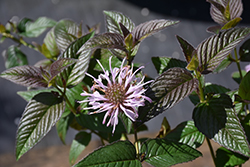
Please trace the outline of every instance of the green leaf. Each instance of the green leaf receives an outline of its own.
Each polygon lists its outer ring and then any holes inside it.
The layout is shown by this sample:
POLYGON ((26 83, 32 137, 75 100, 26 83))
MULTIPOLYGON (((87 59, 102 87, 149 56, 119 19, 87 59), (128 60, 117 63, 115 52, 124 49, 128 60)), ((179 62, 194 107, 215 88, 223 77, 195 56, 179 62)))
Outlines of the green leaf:
POLYGON ((196 70, 199 65, 198 58, 197 57, 196 50, 192 58, 188 64, 186 68, 187 70, 192 71, 196 71, 196 70))
POLYGON ((62 20, 58 22, 54 28, 54 30, 55 40, 58 47, 63 53, 71 43, 77 39, 78 34, 79 30, 79 26, 74 22, 70 20, 62 20))
POLYGON ((242 45, 239 50, 240 60, 241 61, 245 61, 243 62, 247 61, 245 62, 250 62, 250 39, 249 39, 245 41, 242 45))
POLYGON ((52 59, 56 58, 60 53, 60 51, 58 47, 56 42, 55 37, 54 31, 55 27, 53 27, 46 35, 44 39, 44 43, 47 48, 49 51, 52 59))
POLYGON ((150 86, 146 92, 145 95, 149 97, 154 102, 150 103, 146 101, 144 106, 139 108, 139 117, 138 119, 140 123, 142 123, 154 117, 163 112, 163 111, 172 107, 190 94, 197 88, 198 84, 198 80, 194 78, 193 77, 190 72, 184 69, 175 67, 177 68, 172 68, 168 70, 163 73, 157 78, 155 80, 150 86))
MULTIPOLYGON (((99 60, 105 70, 110 70, 109 63, 109 61, 108 61, 110 57, 110 56, 112 53, 110 51, 105 49, 106 50, 102 49, 101 52, 101 58, 99 60), (108 52, 105 52, 106 51, 108 52)), ((117 57, 113 56, 112 59, 111 64, 112 68, 116 67, 120 68, 118 67, 121 67, 121 62, 122 64, 121 59, 120 61, 117 57)), ((99 71, 103 71, 99 64, 97 62, 94 68, 95 70, 99 71)))
POLYGON ((186 61, 189 62, 190 62, 193 56, 194 51, 195 53, 195 48, 189 43, 185 40, 179 36, 177 35, 176 37, 180 45, 185 56, 186 61))
POLYGON ((107 32, 113 33, 117 33, 121 35, 123 35, 123 32, 119 24, 120 23, 126 27, 130 32, 134 29, 135 26, 133 22, 126 16, 121 13, 112 11, 104 11, 105 16, 106 26, 107 32))
POLYGON ((178 23, 179 23, 179 21, 165 20, 161 19, 163 20, 153 20, 143 23, 142 23, 134 28, 131 33, 133 36, 134 41, 137 43, 141 42, 141 41, 147 37, 156 33, 166 28, 167 27, 174 25, 178 23))
POLYGON ((250 114, 248 114, 242 122, 242 126, 244 127, 244 130, 246 134, 248 141, 249 143, 250 139, 250 114))
POLYGON ((226 109, 224 108, 230 108, 232 107, 232 103, 230 97, 224 94, 223 94, 218 97, 215 97, 211 99, 207 102, 205 103, 201 103, 196 106, 193 113, 193 117, 196 127, 209 138, 213 138, 219 131, 221 129, 225 128, 226 121, 227 117, 226 109))
POLYGON ((164 117, 162 123, 161 124, 161 128, 157 136, 157 138, 164 138, 171 130, 171 128, 168 121, 166 117, 164 117))
MULTIPOLYGON (((226 93, 230 91, 230 89, 226 88, 223 86, 215 84, 207 83, 206 82, 204 89, 204 93, 205 95, 210 94, 219 94, 226 93)), ((197 94, 196 93, 192 93, 189 97, 191 101, 195 106, 197 104, 201 101, 200 100, 197 94)))
POLYGON ((154 65, 159 75, 160 74, 161 74, 169 69, 174 67, 178 67, 185 68, 187 65, 187 63, 178 59, 166 57, 153 57, 151 58, 154 65))
POLYGON ((28 103, 26 107, 22 117, 19 124, 17 132, 16 145, 16 158, 17 160, 25 153, 35 146, 51 129, 59 119, 61 116, 63 112, 65 107, 65 103, 62 98, 59 98, 52 94, 52 93, 45 92, 37 95, 28 103))
POLYGON ((83 131, 78 133, 77 133, 74 140, 72 142, 69 155, 69 161, 72 166, 75 162, 77 158, 86 147, 89 143, 91 139, 91 134, 83 131))
POLYGON ((245 133, 235 112, 232 106, 231 98, 227 95, 223 94, 221 95, 217 95, 213 97, 205 103, 198 104, 195 108, 193 113, 193 117, 195 124, 199 131, 200 131, 204 134, 209 138, 211 138, 222 146, 232 151, 237 152, 241 154, 246 156, 250 156, 250 150, 248 142, 246 138, 245 133))
POLYGON ((205 137, 195 126, 193 121, 186 121, 181 123, 174 129, 165 137, 167 140, 174 141, 189 145, 190 147, 197 148, 201 146, 204 141, 205 137))
POLYGON ((235 18, 226 23, 221 29, 221 30, 225 29, 229 29, 234 27, 243 19, 239 17, 238 17, 236 18, 235 18))
POLYGON ((214 35, 207 39, 203 42, 197 47, 197 54, 199 62, 199 71, 203 73, 203 74, 207 74, 211 72, 217 68, 220 64, 231 52, 240 42, 244 40, 244 38, 248 36, 250 32, 250 28, 233 28, 235 29, 230 29, 222 32, 217 35, 214 35))
POLYGON ((248 72, 243 78, 239 86, 239 96, 244 100, 250 100, 250 72, 248 72))
POLYGON ((66 82, 66 84, 67 86, 72 85, 76 85, 82 81, 82 80, 85 76, 85 72, 87 71, 89 64, 90 59, 90 55, 91 51, 90 50, 82 51, 81 50, 82 45, 86 43, 86 41, 87 41, 94 36, 94 32, 90 32, 92 33, 87 34, 73 42, 65 51, 60 58, 71 58, 78 59, 78 61, 75 65, 64 70, 62 75, 61 76, 66 82))
POLYGON ((218 73, 226 69, 232 62, 231 57, 230 59, 228 55, 216 68, 216 69, 213 70, 213 73, 218 73))
POLYGON ((249 158, 246 157, 234 152, 230 151, 223 147, 219 147, 221 148, 217 149, 216 154, 216 158, 215 160, 216 166, 221 167, 230 167, 228 166, 232 167, 235 166, 240 165, 246 162, 249 158))
POLYGON ((26 31, 26 24, 30 22, 32 22, 32 20, 28 18, 25 18, 21 19, 22 20, 18 23, 17 28, 19 33, 22 33, 26 31))
MULTIPOLYGON (((108 127, 104 124, 103 123, 102 124, 105 113, 102 113, 98 114, 81 114, 77 117, 76 118, 77 122, 83 127, 88 129, 105 133, 107 133, 111 134, 112 132, 113 127, 110 126, 108 127)), ((115 134, 122 133, 126 132, 126 131, 123 124, 121 120, 119 118, 118 125, 116 125, 116 129, 114 133, 115 134)))
POLYGON ((3 56, 5 60, 5 67, 6 69, 18 66, 27 65, 28 65, 28 61, 26 55, 17 47, 13 45, 12 45, 7 49, 7 53, 6 51, 4 55, 3 53, 3 56))
POLYGON ((42 74, 46 72, 44 71, 43 71, 39 68, 32 66, 24 65, 26 66, 19 66, 8 69, 2 72, 0 76, 8 80, 17 84, 18 84, 29 87, 47 87, 47 81, 43 78, 42 74))
POLYGON ((25 32, 20 33, 20 35, 27 37, 33 38, 31 37, 37 37, 43 33, 47 28, 53 27, 56 23, 55 21, 46 17, 41 17, 36 20, 37 21, 31 22, 27 22, 25 25, 25 32))
POLYGON ((90 154, 79 162, 79 163, 74 166, 75 167, 102 167, 106 166, 113 167, 122 167, 126 166, 141 167, 141 163, 140 161, 136 159, 136 151, 134 145, 128 141, 120 141, 114 143, 110 145, 104 146, 90 154))
MULTIPOLYGON (((66 145, 65 138, 66 138, 67 130, 68 130, 71 119, 71 117, 69 115, 65 117, 62 116, 64 115, 62 115, 58 122, 56 124, 56 128, 58 136, 62 142, 62 143, 66 145)), ((64 113, 65 115, 65 112, 64 113)))
POLYGON ((161 167, 165 167, 170 166, 181 163, 191 161, 203 155, 198 151, 187 145, 176 142, 165 140, 167 139, 149 139, 143 144, 141 149, 142 153, 145 153, 145 161, 154 166, 161 167))
MULTIPOLYGON (((235 71, 237 72, 233 72, 232 77, 233 80, 239 84, 241 83, 241 77, 239 71, 235 71)), ((247 72, 245 70, 241 70, 242 76, 245 76, 247 72)))
POLYGON ((55 93, 56 89, 55 88, 51 89, 51 88, 47 89, 41 89, 26 91, 18 91, 17 94, 22 97, 22 98, 28 102, 36 95, 43 92, 52 92, 54 91, 55 93))

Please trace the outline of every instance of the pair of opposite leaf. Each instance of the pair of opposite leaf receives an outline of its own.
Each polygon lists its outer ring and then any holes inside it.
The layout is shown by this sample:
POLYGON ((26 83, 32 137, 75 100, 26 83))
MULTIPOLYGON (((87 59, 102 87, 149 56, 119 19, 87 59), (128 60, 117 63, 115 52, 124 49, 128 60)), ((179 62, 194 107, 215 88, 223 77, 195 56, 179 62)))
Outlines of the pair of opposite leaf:
POLYGON ((180 21, 162 20, 164 19, 158 20, 154 20, 143 23, 135 27, 134 23, 128 18, 120 13, 116 12, 112 12, 104 11, 104 14, 106 14, 106 26, 108 32, 96 36, 90 39, 81 49, 81 51, 89 49, 110 49, 110 51, 118 57, 122 58, 126 56, 128 60, 133 59, 138 49, 139 43, 144 39, 149 36, 162 30, 167 27, 178 23, 180 21), (121 51, 125 52, 125 55, 120 52, 121 51))

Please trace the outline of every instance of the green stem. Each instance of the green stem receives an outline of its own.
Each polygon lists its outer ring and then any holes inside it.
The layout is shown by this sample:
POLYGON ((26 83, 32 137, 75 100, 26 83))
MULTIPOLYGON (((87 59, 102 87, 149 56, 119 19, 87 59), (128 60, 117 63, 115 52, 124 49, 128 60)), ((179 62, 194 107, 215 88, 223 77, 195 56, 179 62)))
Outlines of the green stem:
POLYGON ((215 166, 216 166, 215 162, 215 158, 214 151, 211 144, 210 139, 206 137, 206 140, 208 144, 210 152, 211 155, 215 166))
MULTIPOLYGON (((238 70, 240 75, 240 79, 242 80, 243 79, 242 70, 241 72, 240 59, 239 61, 238 56, 236 48, 235 47, 234 51, 236 62, 238 70)), ((247 103, 246 105, 246 112, 248 115, 249 112, 249 108, 247 103)))
POLYGON ((196 78, 198 79, 199 83, 199 92, 200 102, 204 102, 205 100, 204 92, 203 89, 203 85, 202 87, 203 83, 203 82, 201 78, 201 74, 198 74, 197 76, 197 72, 195 72, 196 74, 196 78))
POLYGON ((137 131, 135 127, 135 124, 134 126, 134 133, 135 145, 137 158, 139 159, 139 149, 138 140, 137 131))
POLYGON ((234 51, 235 55, 235 60, 237 61, 235 61, 237 65, 238 70, 240 75, 241 81, 243 77, 240 65, 240 60, 239 62, 237 51, 235 47, 234 51))
POLYGON ((8 33, 3 33, 2 35, 7 38, 9 38, 16 42, 17 43, 21 45, 27 46, 28 47, 37 51, 39 51, 35 46, 26 42, 21 38, 19 39, 13 36, 12 34, 8 33))
POLYGON ((69 106, 70 107, 70 111, 75 115, 77 115, 77 112, 70 102, 65 93, 66 93, 64 90, 64 92, 59 88, 56 86, 55 87, 62 95, 66 102, 69 106))

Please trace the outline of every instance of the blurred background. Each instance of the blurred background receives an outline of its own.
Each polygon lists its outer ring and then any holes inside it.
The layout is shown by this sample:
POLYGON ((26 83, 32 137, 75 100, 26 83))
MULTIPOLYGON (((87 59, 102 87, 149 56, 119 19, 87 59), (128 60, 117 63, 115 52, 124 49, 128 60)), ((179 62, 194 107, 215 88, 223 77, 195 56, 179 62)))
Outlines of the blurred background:
MULTIPOLYGON (((151 57, 160 56, 164 56, 184 59, 182 52, 176 39, 176 34, 190 42, 195 47, 205 39, 211 35, 205 31, 210 26, 216 25, 211 18, 209 13, 210 5, 206 0, 113 0, 36 0, 0 0, 0 23, 5 25, 10 19, 18 20, 27 17, 35 20, 39 17, 44 16, 51 18, 57 21, 65 18, 69 18, 78 23, 82 22, 85 25, 92 26, 101 22, 101 32, 105 32, 105 28, 103 10, 112 10, 121 12, 129 17, 137 25, 143 22, 155 19, 166 19, 177 20, 181 21, 178 25, 168 28, 163 31, 144 40, 141 45, 135 60, 136 63, 140 63, 145 66, 144 72, 154 78, 158 75, 151 61, 151 57)), ((18 91, 25 90, 25 87, 19 86, 1 78, 0 79, 0 154, 9 153, 14 153, 16 131, 18 122, 27 103, 15 93, 18 91)), ((171 109, 166 111, 147 123, 150 132, 155 132, 159 130, 161 125, 162 119, 165 115, 173 129, 178 124, 183 121, 191 120, 193 107, 188 97, 171 109)), ((223 85, 234 90, 238 85, 230 78, 232 72, 238 69, 232 64, 229 69, 219 74, 211 75, 207 75, 206 81, 223 85)), ((61 144, 56 132, 55 127, 36 147, 42 147, 61 144)), ((21 50, 28 56, 29 64, 33 65, 37 61, 43 59, 43 55, 37 52, 21 46, 21 50)), ((250 24, 250 0, 243 0, 244 11, 243 12, 241 26, 250 24)), ((14 43, 7 39, 0 46, 0 54, 9 46, 14 43)), ((75 130, 69 130, 67 137, 67 145, 74 138, 75 130)), ((35 41, 40 44, 42 44, 45 33, 40 37, 35 39, 27 40, 30 42, 35 41)), ((3 57, 0 57, 0 72, 5 70, 3 57)))

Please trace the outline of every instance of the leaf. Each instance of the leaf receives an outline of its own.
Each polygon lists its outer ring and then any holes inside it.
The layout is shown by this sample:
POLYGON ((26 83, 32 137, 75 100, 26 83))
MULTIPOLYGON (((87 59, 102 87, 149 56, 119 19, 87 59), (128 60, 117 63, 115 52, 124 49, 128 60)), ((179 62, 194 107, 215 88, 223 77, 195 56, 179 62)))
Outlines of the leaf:
POLYGON ((143 144, 141 149, 142 153, 145 153, 145 161, 154 166, 161 167, 165 167, 170 166, 181 163, 191 161, 203 155, 200 152, 187 145, 176 142, 165 140, 167 139, 149 139, 143 144))
POLYGON ((222 146, 232 151, 237 152, 241 154, 250 157, 250 150, 248 142, 246 138, 245 133, 235 112, 232 106, 231 98, 227 95, 222 94, 222 95, 212 97, 208 102, 199 104, 195 108, 193 113, 193 117, 195 124, 199 131, 200 131, 204 134, 209 138, 211 138, 222 146))
POLYGON ((237 166, 242 164, 246 162, 249 158, 246 157, 234 152, 230 151, 223 147, 219 147, 221 148, 217 149, 216 153, 216 157, 215 162, 216 166, 221 166, 219 167, 225 166, 223 167, 233 166, 237 166))
POLYGON ((222 27, 221 25, 215 25, 217 26, 212 26, 207 28, 207 32, 214 34, 219 34, 220 31, 222 27))
POLYGON ((210 14, 213 20, 219 24, 224 25, 222 24, 226 24, 229 21, 236 18, 241 16, 243 9, 243 5, 241 1, 242 0, 228 0, 224 1, 210 0, 206 0, 211 3, 210 14))
POLYGON ((25 26, 25 32, 20 33, 20 35, 27 37, 33 38, 31 37, 37 37, 43 33, 47 28, 53 27, 56 23, 55 21, 46 17, 39 17, 36 21, 32 22, 27 22, 25 26))
MULTIPOLYGON (((109 126, 108 128, 105 124, 101 123, 103 122, 104 114, 106 113, 102 112, 104 113, 96 114, 81 114, 77 117, 76 118, 77 122, 83 127, 91 130, 106 133, 111 134, 112 132, 113 127, 109 126)), ((114 133, 115 134, 123 133, 126 132, 126 131, 123 124, 121 120, 119 118, 118 125, 116 125, 116 129, 114 133)))
MULTIPOLYGON (((110 55, 112 54, 109 50, 103 49, 102 49, 100 55, 101 53, 101 58, 99 60, 105 70, 110 70, 109 63, 108 58, 109 60, 110 55)), ((121 62, 122 64, 121 59, 120 61, 117 57, 113 56, 112 59, 111 64, 112 68, 116 67, 120 68, 118 67, 121 67, 121 62)), ((95 70, 99 71, 103 71, 102 69, 98 63, 97 62, 94 68, 95 70)))
POLYGON ((131 33, 132 33, 133 37, 135 42, 139 43, 140 42, 147 37, 156 33, 166 28, 167 27, 174 25, 180 22, 178 21, 165 20, 161 19, 163 20, 153 20, 143 23, 142 23, 134 28, 131 33))
POLYGON ((201 103, 196 106, 193 112, 193 117, 195 124, 196 127, 204 134, 209 138, 213 138, 219 131, 220 129, 225 128, 226 121, 227 117, 227 114, 225 108, 231 108, 232 104, 231 100, 228 95, 223 94, 219 96, 221 97, 215 97, 205 103, 201 103))
POLYGON ((56 128, 58 136, 62 142, 62 143, 66 145, 66 144, 65 140, 68 129, 70 124, 72 120, 72 116, 70 114, 66 116, 62 116, 65 114, 65 111, 59 120, 56 124, 56 128))
MULTIPOLYGON (((241 77, 239 71, 235 71, 237 72, 233 72, 232 76, 233 80, 239 84, 241 83, 241 77)), ((245 76, 247 72, 245 70, 241 70, 242 75, 245 76)))
POLYGON ((154 117, 163 112, 163 111, 172 107, 190 94, 197 88, 198 84, 198 80, 194 78, 193 77, 190 72, 184 69, 175 67, 177 68, 172 68, 163 73, 157 78, 155 80, 150 86, 146 92, 145 95, 149 97, 154 102, 150 103, 146 101, 144 106, 139 108, 139 117, 138 119, 140 123, 142 123, 154 117))
POLYGON ((78 133, 77 133, 74 140, 72 142, 69 155, 69 161, 72 166, 75 162, 77 158, 86 147, 89 143, 91 139, 91 134, 83 131, 78 133))
POLYGON ((243 62, 247 61, 245 62, 250 62, 250 39, 247 39, 241 46, 239 50, 240 60, 241 61, 245 61, 243 62))
POLYGON ((95 151, 90 154, 75 165, 74 167, 101 167, 108 166, 113 167, 111 166, 121 167, 126 166, 141 167, 141 163, 140 161, 136 159, 136 151, 134 145, 128 141, 119 141, 106 146, 102 147, 95 151), (102 158, 97 158, 97 157, 101 157, 102 158))
POLYGON ((82 51, 90 49, 92 50, 101 48, 106 49, 119 49, 126 52, 127 51, 126 48, 124 41, 124 39, 120 34, 110 33, 105 33, 96 36, 92 38, 81 47, 83 48, 79 49, 82 51))
POLYGON ((39 61, 33 66, 40 68, 45 69, 43 70, 49 71, 50 67, 53 62, 53 61, 46 59, 44 59, 39 61))
POLYGON ((8 80, 17 84, 18 84, 29 87, 47 87, 47 82, 43 77, 42 75, 44 71, 41 71, 41 69, 33 66, 24 65, 26 66, 19 66, 8 69, 2 72, 0 76, 8 80))
POLYGON ((189 63, 191 60, 193 56, 194 51, 195 53, 195 48, 189 43, 185 40, 179 36, 177 35, 176 37, 180 45, 185 56, 186 61, 189 63))
POLYGON ((28 61, 26 55, 17 47, 13 45, 12 45, 7 49, 7 53, 6 51, 4 55, 3 53, 3 56, 5 60, 5 68, 7 69, 18 66, 27 65, 28 65, 28 61))
POLYGON ((23 91, 18 91, 17 94, 22 97, 22 98, 28 102, 36 95, 40 93, 48 92, 52 92, 54 91, 55 93, 56 89, 55 88, 51 89, 51 88, 47 89, 39 89, 35 90, 23 91))
POLYGON ((27 105, 20 121, 17 132, 16 145, 16 158, 17 160, 25 153, 32 148, 48 133, 58 120, 61 116, 64 110, 65 104, 65 103, 62 98, 59 98, 55 96, 51 93, 41 93, 35 96, 27 105))
POLYGON ((193 121, 186 121, 181 123, 174 129, 165 137, 167 140, 174 141, 189 145, 190 147, 197 148, 201 146, 204 141, 205 137, 195 126, 193 121))
POLYGON ((202 42, 197 48, 197 52, 199 63, 199 71, 203 73, 203 74, 207 74, 211 72, 216 69, 219 65, 228 55, 244 38, 248 36, 250 32, 250 28, 233 28, 235 29, 230 29, 222 32, 217 35, 214 35, 202 42))
MULTIPOLYGON (((226 88, 223 86, 215 84, 207 83, 206 82, 204 89, 204 93, 205 95, 210 94, 221 94, 226 93, 230 91, 230 89, 226 88)), ((194 105, 197 105, 200 101, 200 100, 197 94, 195 93, 196 94, 191 94, 189 97, 191 101, 194 105)))
POLYGON ((70 20, 62 20, 58 22, 54 28, 54 30, 55 40, 57 45, 60 50, 60 51, 64 52, 71 43, 76 40, 79 30, 79 29, 78 25, 74 22, 70 20))
POLYGON ((221 30, 228 29, 235 27, 242 19, 243 18, 238 17, 236 18, 235 18, 231 20, 222 27, 221 30))
POLYGON ((50 69, 50 73, 51 75, 49 83, 50 82, 51 82, 53 78, 54 78, 59 74, 63 72, 63 70, 64 70, 77 62, 77 59, 67 58, 62 58, 58 60, 51 64, 50 69))
POLYGON ((248 72, 243 78, 239 86, 239 93, 238 93, 240 97, 244 100, 250 100, 250 72, 248 72))
POLYGON ((161 128, 158 135, 157 134, 157 138, 164 138, 171 130, 171 128, 168 121, 166 117, 164 117, 161 125, 161 128))
POLYGON ((224 70, 230 65, 231 65, 232 61, 230 57, 228 56, 223 60, 222 61, 216 68, 216 69, 213 70, 213 73, 218 73, 224 70))
POLYGON ((46 35, 44 39, 44 43, 49 51, 51 56, 53 56, 50 58, 56 58, 60 53, 60 51, 58 47, 56 42, 55 37, 54 31, 55 27, 53 27, 46 35))
POLYGON ((161 74, 169 69, 174 67, 178 67, 185 68, 187 65, 187 63, 178 59, 166 57, 153 57, 151 58, 154 65, 159 75, 160 74, 161 74))
POLYGON ((21 19, 22 20, 18 23, 17 28, 19 33, 25 32, 26 30, 26 24, 30 22, 32 22, 32 20, 28 18, 25 18, 21 19))
POLYGON ((78 60, 75 65, 64 70, 62 76, 66 82, 66 84, 67 86, 72 85, 76 85, 80 82, 81 82, 85 75, 86 70, 87 71, 90 59, 90 55, 91 51, 90 50, 82 51, 80 49, 82 45, 86 43, 86 41, 87 41, 94 36, 94 32, 90 32, 92 33, 87 34, 73 42, 65 51, 60 58, 71 58, 78 59, 78 60))
POLYGON ((130 32, 134 29, 135 26, 131 19, 121 13, 113 11, 105 11, 102 13, 104 13, 106 17, 105 16, 106 28, 107 32, 121 34, 119 35, 123 35, 123 32, 119 24, 120 23, 126 27, 130 32))

